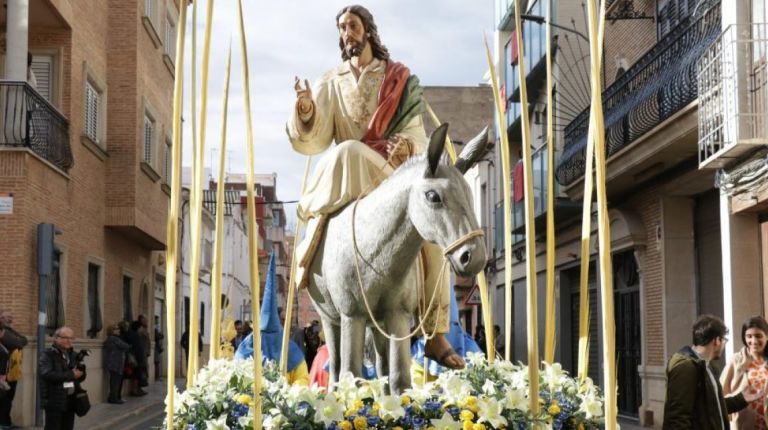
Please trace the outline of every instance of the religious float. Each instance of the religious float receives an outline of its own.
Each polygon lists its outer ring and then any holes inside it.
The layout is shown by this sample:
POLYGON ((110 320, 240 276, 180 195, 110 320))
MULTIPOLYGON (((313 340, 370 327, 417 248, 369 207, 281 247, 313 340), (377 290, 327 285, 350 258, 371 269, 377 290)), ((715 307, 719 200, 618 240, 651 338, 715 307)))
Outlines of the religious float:
MULTIPOLYGON (((224 348, 211 347, 209 364, 198 371, 196 341, 190 344, 186 389, 180 392, 169 377, 164 428, 187 430, 255 429, 579 429, 617 429, 611 262, 605 188, 605 154, 599 71, 605 5, 588 2, 593 106, 586 157, 588 173, 595 167, 603 316, 603 380, 607 395, 588 377, 588 312, 585 276, 582 280, 578 377, 569 376, 554 359, 553 211, 548 209, 545 353, 541 360, 538 349, 535 231, 532 210, 531 140, 527 109, 522 109, 522 154, 525 182, 528 363, 541 363, 532 367, 494 357, 492 334, 487 337, 489 356, 466 351, 460 358, 442 336, 440 318, 430 312, 447 306, 448 291, 440 280, 447 266, 463 276, 478 276, 485 327, 493 327, 483 267, 486 259, 481 230, 471 213, 471 200, 462 175, 485 149, 484 131, 456 157, 446 128, 422 99, 419 83, 401 63, 394 63, 378 38, 370 13, 359 5, 343 9, 336 18, 344 64, 335 70, 338 77, 313 89, 296 78, 296 109, 286 128, 294 149, 305 155, 318 154, 337 142, 318 164, 314 180, 340 177, 381 178, 358 184, 336 184, 325 189, 342 190, 345 197, 334 206, 299 203, 298 238, 305 228, 308 246, 294 253, 285 316, 290 322, 295 290, 305 283, 322 319, 328 339, 330 385, 327 389, 290 381, 288 330, 282 331, 282 345, 276 357, 264 353, 263 327, 252 334, 252 356, 242 359, 228 358, 224 348), (379 232, 396 247, 374 268, 366 252, 381 246, 365 235, 374 227, 365 223, 366 209, 376 215, 375 194, 399 180, 403 228, 379 232), (442 266, 429 294, 427 278, 422 280, 427 306, 408 295, 423 274, 417 270, 388 270, 399 255, 409 257, 413 267, 425 239, 436 247, 442 266), (411 356, 403 345, 420 331, 425 340, 425 354, 446 367, 432 378, 410 378, 411 356), (363 352, 362 339, 367 328, 375 338, 380 378, 360 379, 363 352), (380 79, 366 76, 373 102, 345 96, 345 80, 363 72, 380 70, 380 79), (437 127, 429 142, 425 141, 421 113, 428 113, 437 127), (351 238, 329 247, 322 233, 324 227, 334 239, 349 233, 351 238), (454 199, 449 206, 442 203, 446 195, 454 199)), ((175 293, 181 171, 181 120, 187 2, 181 1, 175 67, 174 113, 166 283, 168 310, 168 374, 175 374, 175 293)), ((213 1, 208 2, 202 65, 200 124, 196 125, 194 104, 191 124, 200 131, 194 145, 191 215, 192 242, 199 241, 202 176, 204 161, 207 88, 213 1)), ((254 151, 247 52, 241 0, 237 3, 247 141, 247 206, 249 255, 257 256, 253 169, 254 151)), ((218 181, 214 259, 212 274, 212 333, 221 340, 221 281, 223 181, 218 181)), ((507 130, 492 55, 485 44, 500 130, 507 130)), ((511 297, 511 225, 505 216, 506 297, 511 297)), ((230 60, 227 64, 219 165, 223 169, 226 150, 226 123, 230 60)), ((191 248, 191 302, 198 302, 199 248, 191 248)), ((508 134, 500 133, 503 177, 510 177, 508 134)), ((257 258, 252 258, 250 282, 252 297, 261 297, 257 258)), ((505 303, 506 357, 510 357, 511 303, 505 303)), ((582 244, 589 244, 591 199, 585 198, 586 223, 582 244)), ((190 337, 199 332, 197 306, 190 307, 190 337)), ((510 213, 510 182, 503 180, 505 213, 510 213)), ((522 32, 516 32, 521 74, 524 68, 522 32)), ((547 133, 548 154, 554 154, 550 116, 547 133)), ((592 175, 586 175, 584 196, 593 195, 592 175)), ((259 300, 251 301, 257 328, 261 312, 259 300)), ((521 104, 527 105, 525 78, 521 75, 521 104)), ((551 79, 551 52, 547 43, 547 79, 551 79)), ((515 1, 515 23, 520 28, 520 0, 515 1)), ((308 173, 305 169, 305 190, 324 190, 315 184, 306 187, 308 173)), ((321 196, 327 200, 338 201, 339 195, 321 196)), ((421 272, 432 263, 425 256, 421 272)), ((552 84, 547 83, 550 106, 552 84)))

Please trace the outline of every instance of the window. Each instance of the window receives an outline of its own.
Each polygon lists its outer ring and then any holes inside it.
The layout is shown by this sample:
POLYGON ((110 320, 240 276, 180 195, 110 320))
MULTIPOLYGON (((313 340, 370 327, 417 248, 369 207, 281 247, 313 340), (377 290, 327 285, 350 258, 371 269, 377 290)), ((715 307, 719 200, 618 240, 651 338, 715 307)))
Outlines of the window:
POLYGON ((153 144, 155 129, 155 123, 154 119, 150 116, 148 112, 145 112, 144 118, 143 153, 143 161, 148 164, 152 166, 153 144))
POLYGON ((176 37, 176 25, 170 16, 166 16, 165 27, 165 38, 164 42, 165 46, 165 53, 169 56, 172 61, 175 61, 176 37))
POLYGON ((133 321, 132 302, 131 296, 132 294, 132 287, 133 279, 128 276, 123 276, 123 321, 133 321))
POLYGON ((100 112, 102 101, 101 102, 102 94, 89 79, 85 84, 85 119, 84 134, 95 143, 100 143, 100 112))
POLYGON ((87 334, 89 338, 96 338, 98 334, 102 329, 103 322, 102 321, 100 290, 101 284, 101 275, 102 267, 93 263, 89 263, 87 274, 87 316, 88 314, 87 334))
POLYGON ((273 212, 273 224, 274 226, 278 226, 282 225, 281 222, 280 214, 280 210, 278 209, 274 209, 273 212))

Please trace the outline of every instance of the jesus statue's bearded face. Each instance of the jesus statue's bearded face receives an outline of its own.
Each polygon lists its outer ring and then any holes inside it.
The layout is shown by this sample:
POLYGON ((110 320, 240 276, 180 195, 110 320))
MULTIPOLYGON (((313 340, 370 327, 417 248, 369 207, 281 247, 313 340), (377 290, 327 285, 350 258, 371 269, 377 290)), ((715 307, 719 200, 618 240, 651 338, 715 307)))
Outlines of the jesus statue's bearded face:
POLYGON ((359 57, 368 43, 366 35, 366 30, 360 17, 353 13, 347 12, 340 16, 337 24, 345 52, 350 57, 359 57))

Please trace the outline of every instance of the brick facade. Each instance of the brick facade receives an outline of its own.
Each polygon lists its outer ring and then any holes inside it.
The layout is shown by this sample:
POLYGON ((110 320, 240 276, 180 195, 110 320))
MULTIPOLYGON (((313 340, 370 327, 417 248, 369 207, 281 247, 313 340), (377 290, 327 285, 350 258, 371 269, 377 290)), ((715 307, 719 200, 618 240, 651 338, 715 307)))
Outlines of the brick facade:
MULTIPOLYGON (((159 251, 164 249, 168 195, 161 190, 162 180, 152 174, 162 172, 165 138, 170 135, 173 77, 163 61, 163 46, 155 48, 142 22, 145 1, 97 1, 85 8, 71 0, 50 2, 30 2, 29 50, 34 55, 48 55, 53 57, 51 104, 68 120, 70 145, 74 161, 73 167, 66 173, 29 150, 22 148, 4 148, 0 153, 0 192, 13 194, 13 214, 0 216, 0 243, 5 263, 0 270, 0 308, 14 312, 16 329, 34 340, 37 324, 37 223, 53 223, 61 232, 54 241, 61 250, 61 280, 64 302, 64 323, 74 329, 76 348, 90 348, 89 376, 85 384, 93 403, 101 402, 105 394, 101 366, 101 349, 107 325, 117 322, 123 315, 123 276, 132 277, 131 299, 134 319, 139 313, 154 314, 155 274, 165 270, 158 260, 159 251), (103 139, 95 145, 84 138, 86 80, 93 80, 102 92, 103 139), (88 339, 87 289, 89 262, 101 266, 100 298, 103 327, 94 339, 88 339), (155 156, 149 170, 141 167, 144 140, 143 119, 145 105, 150 105, 155 122, 155 156), (54 16, 55 25, 35 21, 39 16, 54 16)), ((33 341, 25 352, 24 373, 13 409, 14 423, 31 426, 34 415, 35 346, 33 341)), ((158 7, 173 17, 177 7, 172 0, 157 0, 158 7)))

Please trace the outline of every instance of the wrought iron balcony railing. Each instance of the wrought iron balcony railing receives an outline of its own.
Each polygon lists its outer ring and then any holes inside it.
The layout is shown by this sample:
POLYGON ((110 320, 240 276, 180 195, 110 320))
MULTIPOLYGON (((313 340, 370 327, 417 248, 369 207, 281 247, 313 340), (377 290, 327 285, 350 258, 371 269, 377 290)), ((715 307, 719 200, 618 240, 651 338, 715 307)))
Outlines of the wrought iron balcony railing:
POLYGON ((69 139, 69 125, 67 119, 62 115, 44 98, 26 82, 12 81, 0 81, 0 114, 2 118, 0 132, 0 146, 27 147, 42 158, 66 172, 73 166, 73 159, 69 139))
POLYGON ((699 107, 698 115, 699 129, 699 168, 717 168, 726 167, 758 147, 768 144, 768 23, 753 23, 729 26, 701 58, 698 63, 699 107))
MULTIPOLYGON (((688 17, 634 64, 631 68, 604 91, 602 96, 605 116, 606 148, 608 157, 613 155, 695 100, 698 95, 696 63, 720 33, 721 23, 720 2, 715 2, 706 12, 688 17)), ((589 118, 589 107, 578 115, 565 129, 565 142, 563 152, 556 169, 556 180, 563 185, 569 185, 584 175, 585 163, 585 152, 589 118)))

